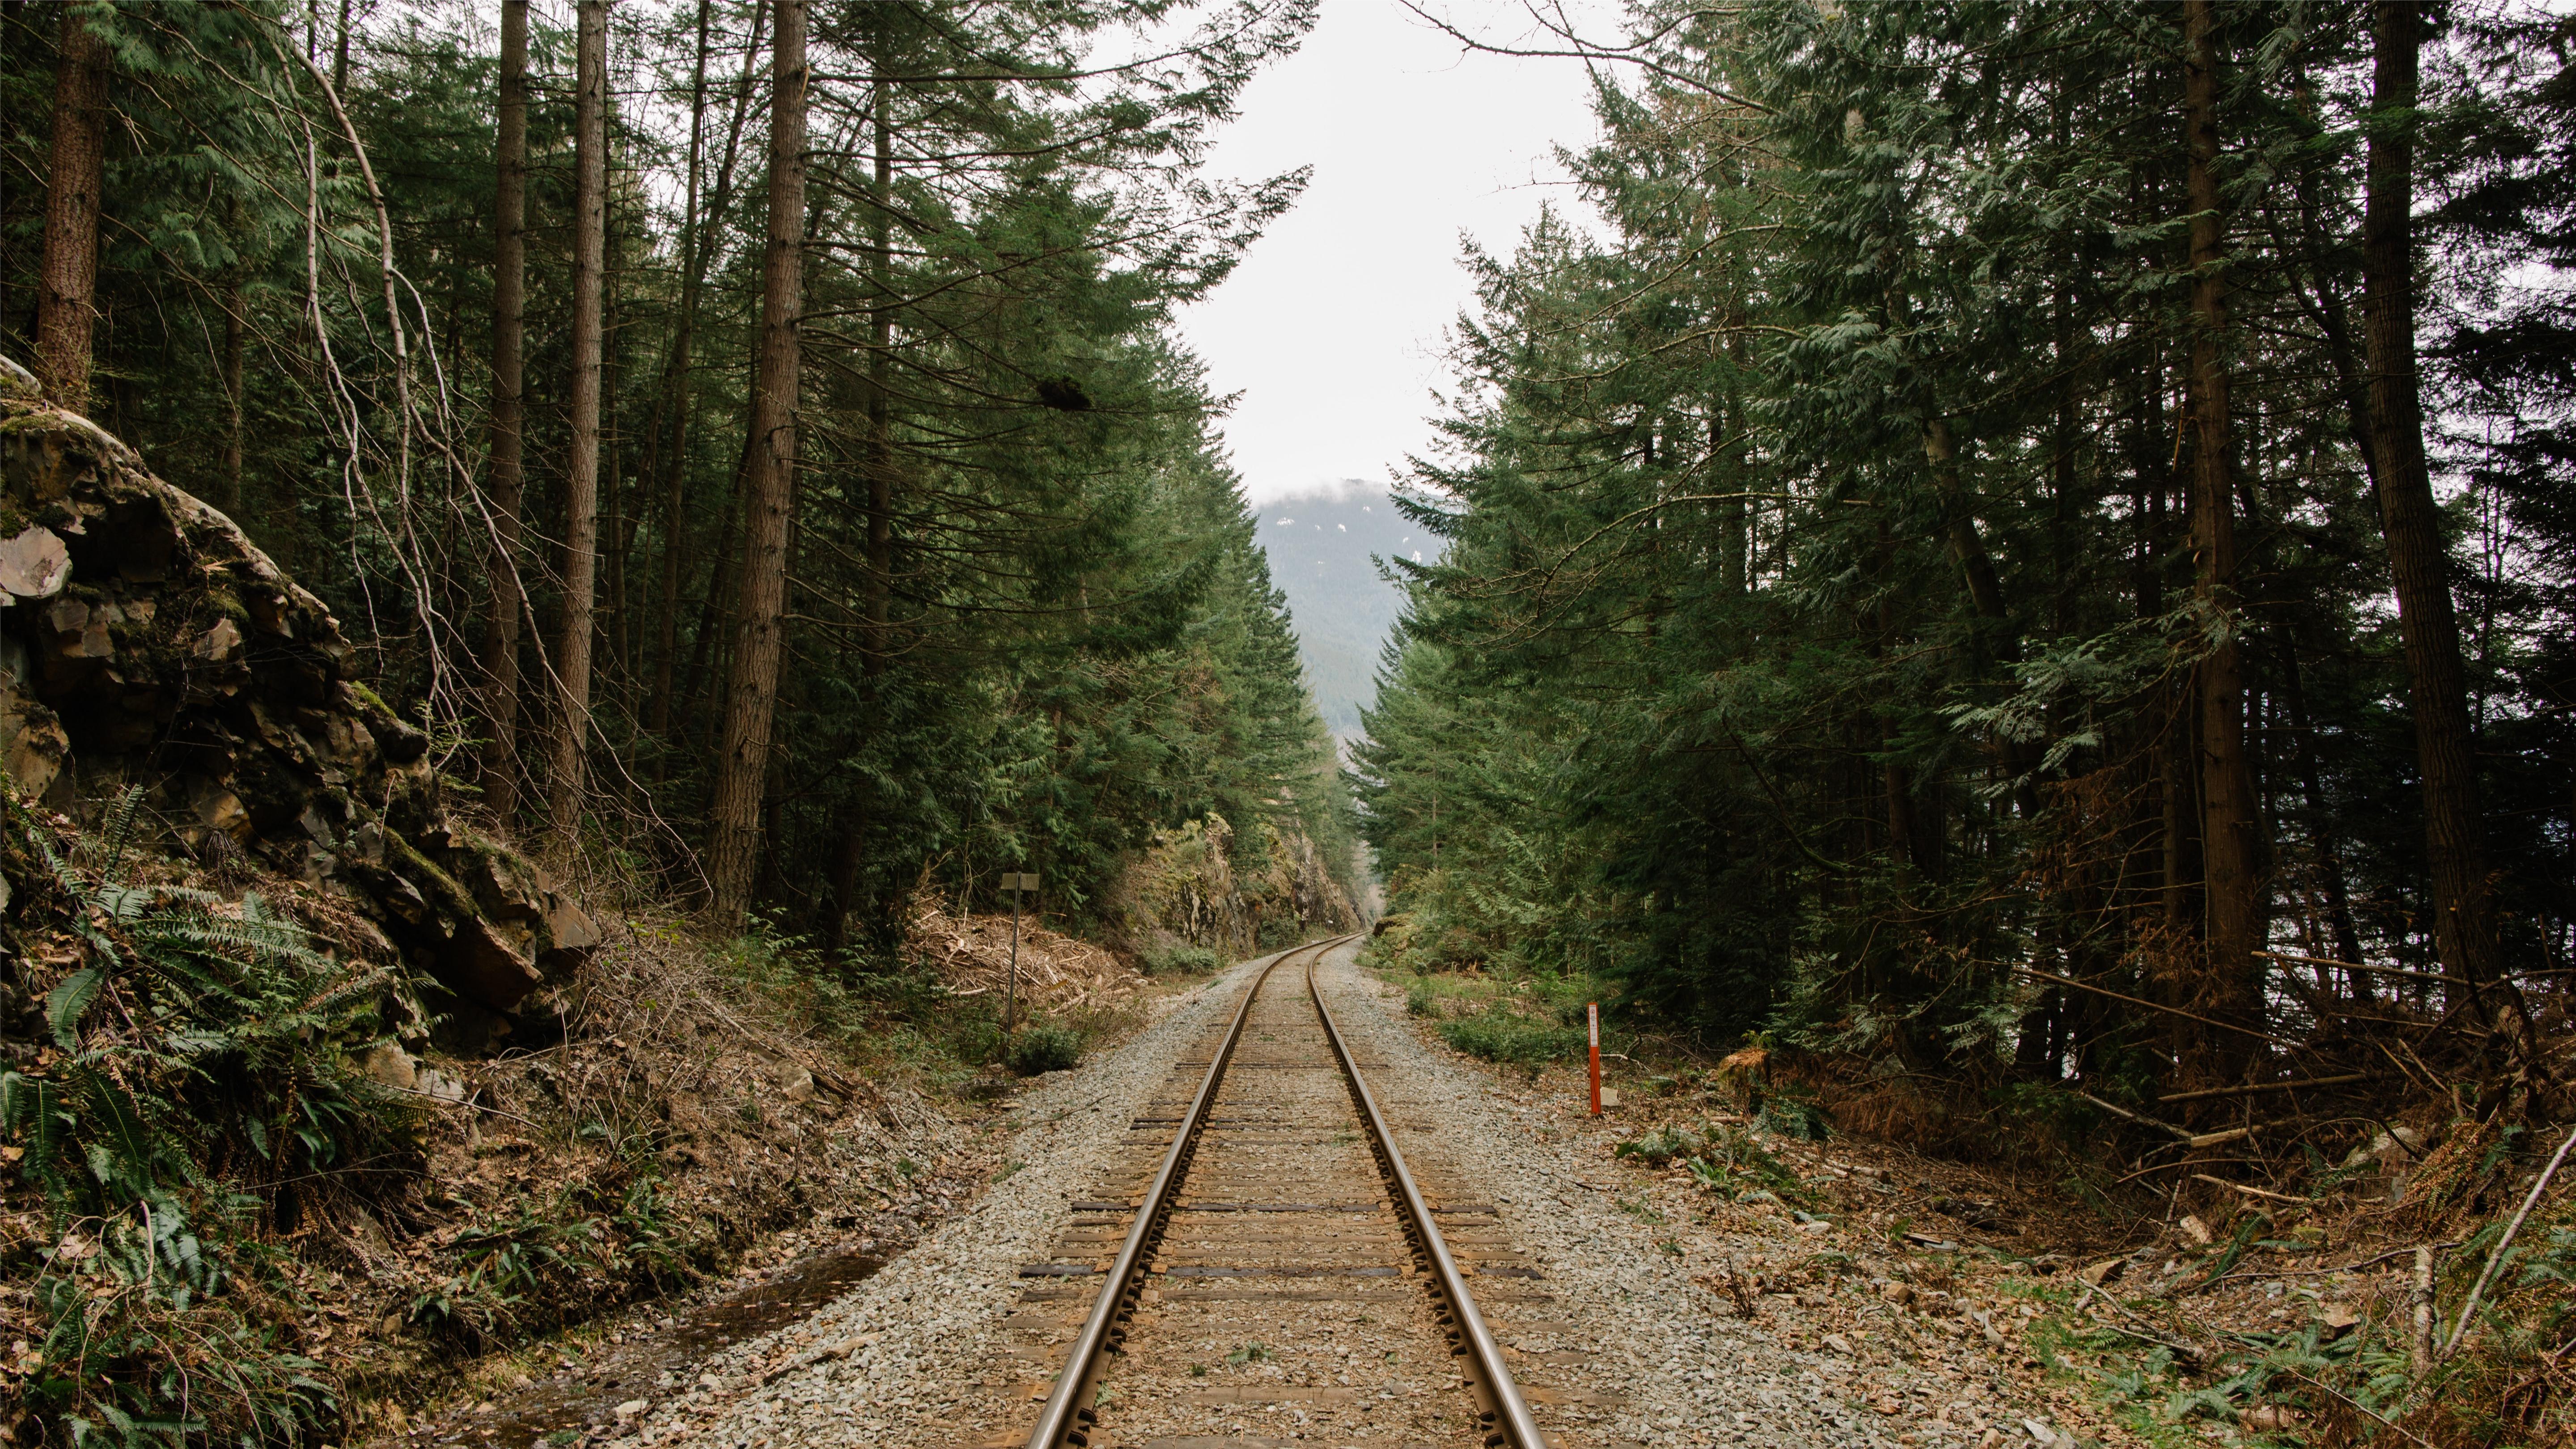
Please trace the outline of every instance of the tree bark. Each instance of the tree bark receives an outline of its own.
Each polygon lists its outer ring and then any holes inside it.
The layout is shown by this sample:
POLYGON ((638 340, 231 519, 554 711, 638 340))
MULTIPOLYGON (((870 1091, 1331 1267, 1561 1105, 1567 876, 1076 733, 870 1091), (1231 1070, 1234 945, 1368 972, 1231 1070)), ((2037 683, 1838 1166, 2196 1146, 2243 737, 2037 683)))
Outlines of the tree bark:
MULTIPOLYGON (((1923 442, 1929 473, 1946 518, 1945 537, 1968 589, 1973 610, 2007 664, 2019 658, 2018 640, 2001 594, 1999 576, 1978 527, 1972 505, 1960 480, 1955 437, 1948 418, 1933 416, 1923 426, 1923 442)), ((2033 775, 2041 757, 2036 742, 2000 737, 1995 743, 1998 756, 2017 781, 2014 793, 2016 808, 2025 819, 2037 815, 2039 806, 2033 775)))
POLYGON ((2004 623, 2007 614, 2001 600, 1999 579, 1979 531, 1959 478, 1954 434, 1947 419, 1936 416, 1925 423, 1923 441, 1929 472, 1945 513, 1945 538, 1967 585, 1973 609, 1980 618, 1996 624, 2004 623))
MULTIPOLYGON (((686 356, 693 348, 694 327, 711 258, 700 216, 725 216, 730 210, 739 145, 756 76, 758 49, 767 13, 765 2, 755 0, 741 78, 733 99, 724 148, 707 206, 692 204, 685 239, 690 244, 677 348, 680 395, 664 499, 671 533, 665 540, 658 642, 662 652, 656 678, 653 730, 667 745, 656 763, 656 779, 662 778, 698 694, 711 641, 710 625, 720 612, 716 604, 730 568, 741 469, 737 467, 735 491, 726 497, 708 595, 691 648, 692 660, 685 677, 677 672, 678 616, 687 563, 686 530, 679 518, 685 504, 686 444, 691 419, 686 356)), ((702 89, 693 105, 691 186, 696 183, 702 89)), ((699 67, 702 88, 708 10, 702 6, 699 67)))
POLYGON ((589 704, 596 605, 606 202, 606 0, 582 0, 578 7, 573 285, 570 336, 572 356, 562 508, 565 559, 560 631, 551 661, 556 683, 556 720, 551 742, 548 857, 559 865, 568 864, 575 850, 585 786, 583 767, 589 728, 589 704))
MULTIPOLYGON (((1887 856, 1890 863, 1923 871, 1927 869, 1907 767, 1897 758, 1896 718, 1882 713, 1873 720, 1876 749, 1881 758, 1880 785, 1885 817, 1887 856)), ((1865 632, 1864 651, 1873 664, 1883 660, 1897 625, 1891 589, 1884 587, 1895 569, 1896 539, 1883 519, 1877 522, 1875 564, 1882 587, 1878 601, 1860 621, 1865 632)))
POLYGON ((621 363, 621 295, 612 217, 604 216, 602 329, 600 475, 595 536, 598 542, 597 597, 604 598, 594 621, 594 650, 601 650, 592 667, 596 690, 614 691, 621 681, 629 678, 625 557, 632 514, 625 501, 627 440, 619 410, 621 363))
POLYGON ((89 411, 106 119, 107 50, 81 8, 65 4, 60 13, 60 36, 47 175, 44 241, 39 288, 36 351, 38 376, 48 400, 73 412, 89 411))
POLYGON ((874 147, 874 213, 870 225, 871 316, 868 402, 868 470, 866 615, 863 628, 863 669, 871 678, 883 671, 888 655, 892 568, 891 526, 894 459, 891 431, 891 325, 894 306, 891 249, 891 85, 881 78, 874 85, 872 126, 874 147))
POLYGON ((350 64, 350 42, 352 30, 352 0, 341 0, 337 20, 332 71, 334 91, 343 96, 347 95, 350 64))
MULTIPOLYGON (((2236 563, 2229 373, 2224 351, 2228 330, 2220 192, 2215 169, 2220 158, 2215 0, 2185 0, 2185 91, 2192 319, 2189 410, 2193 457, 2191 492, 2196 597, 2205 610, 2228 617, 2228 632, 2198 667, 2198 739, 2207 957, 2200 999, 2209 1014, 2254 1025, 2262 1013, 2257 951, 2264 945, 2264 910, 2252 776, 2244 739, 2241 660, 2234 634, 2236 563)), ((2199 1043, 2201 1075, 2231 1078, 2247 1054, 2235 1033, 2217 1033, 2199 1043)))
POLYGON ((242 284, 236 279, 226 290, 224 301, 225 320, 223 364, 223 382, 227 406, 226 433, 222 457, 223 511, 238 519, 242 503, 245 442, 247 301, 242 284))
POLYGON ((2325 342, 2324 350, 2349 415, 2352 440, 2361 458, 2374 502, 2379 496, 2378 467, 2366 376, 2356 358, 2346 306, 2327 269, 2328 243, 2320 223, 2315 166, 2301 166, 2295 173, 2301 236, 2305 246, 2304 285, 2297 287, 2303 307, 2310 309, 2325 342))
MULTIPOLYGON (((862 594, 860 669, 867 688, 862 707, 873 729, 882 715, 882 680, 890 663, 893 556, 892 519, 896 464, 892 438, 891 379, 892 317, 895 305, 892 259, 892 85, 881 77, 874 83, 871 104, 873 163, 868 263, 872 299, 866 399, 867 437, 866 568, 862 594)), ((826 949, 837 954, 850 946, 849 918, 857 908, 870 822, 862 784, 862 797, 846 803, 835 825, 840 841, 829 878, 823 934, 826 949)), ((882 55, 875 64, 881 75, 888 68, 882 55)))
MULTIPOLYGON (((2308 833, 2317 853, 2323 893, 2326 899, 2332 951, 2336 960, 2358 963, 2362 959, 2357 927, 2351 908, 2340 844, 2333 831, 2330 806, 2322 791, 2322 772, 2315 746, 2315 726, 2307 705, 2295 638, 2284 638, 2282 656, 2284 697, 2296 741, 2308 833)), ((2352 993, 2358 999, 2369 999, 2372 993, 2368 975, 2350 972, 2352 993)))
MULTIPOLYGON (((671 714, 671 694, 676 678, 677 618, 684 560, 686 454, 690 421, 689 384, 694 325, 702 287, 701 264, 702 231, 698 215, 701 181, 712 0, 700 0, 696 23, 682 237, 682 294, 666 382, 672 421, 668 455, 664 463, 662 520, 664 533, 655 626, 655 667, 648 729, 667 745, 671 714)), ((657 774, 668 757, 667 747, 657 759, 657 774)))
POLYGON ((722 922, 740 921, 760 866, 762 806, 783 644, 783 613, 800 365, 799 326, 802 303, 806 101, 805 0, 778 0, 774 22, 768 223, 764 264, 759 373, 753 390, 750 431, 753 466, 748 470, 739 614, 713 803, 710 878, 713 910, 722 922))
POLYGON ((2423 17, 2421 5, 2404 0, 2379 0, 2374 7, 2373 121, 2368 146, 2364 227, 2364 305, 2370 405, 2368 418, 2384 532, 2395 587, 2419 749, 2436 948, 2441 964, 2487 998, 2494 1028, 2519 1044, 2527 1039, 2527 1026, 2509 989, 2499 985, 2501 945, 2490 883, 2459 628, 2447 575, 2449 564, 2424 447, 2414 331, 2411 171, 2423 17))
MULTIPOLYGON (((1723 498, 1718 505, 1720 593, 1729 600, 1740 600, 1749 590, 1749 509, 1743 496, 1723 498)), ((1744 469, 1727 464, 1721 456, 1730 439, 1730 430, 1739 427, 1743 413, 1740 401, 1729 393, 1709 422, 1710 475, 1721 493, 1741 494, 1744 469)))
POLYGON ((675 710, 675 726, 685 739, 711 670, 726 668, 730 655, 715 656, 714 644, 731 624, 732 573, 736 560, 735 544, 743 495, 747 486, 749 439, 746 431, 745 458, 735 471, 732 489, 724 499, 719 536, 711 557, 710 575, 700 606, 688 669, 679 682, 675 710))
POLYGON ((490 589, 482 652, 486 674, 485 713, 488 738, 481 767, 486 800, 497 819, 507 822, 517 811, 520 775, 517 751, 520 628, 526 604, 518 566, 524 491, 523 468, 527 125, 528 0, 503 0, 498 104, 489 501, 494 538, 490 566, 490 589))

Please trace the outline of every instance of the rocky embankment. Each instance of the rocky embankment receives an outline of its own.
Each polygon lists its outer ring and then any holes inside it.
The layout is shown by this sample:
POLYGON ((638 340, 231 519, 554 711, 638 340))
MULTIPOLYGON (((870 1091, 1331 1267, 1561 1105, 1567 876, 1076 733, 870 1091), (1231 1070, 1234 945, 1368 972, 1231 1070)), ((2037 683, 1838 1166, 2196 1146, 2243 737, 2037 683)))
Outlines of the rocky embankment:
POLYGON ((0 358, 0 755, 12 811, 0 861, 0 1109, 83 1091, 73 1149, 99 1127, 102 1072, 145 1094, 150 1169, 165 1189, 183 1178, 220 1285, 182 1300, 140 1292, 103 1249, 120 1223, 81 1215, 84 1201, 24 1112, 8 1112, 0 1168, 0 1343, 0 1441, 121 1401, 143 1407, 172 1358, 159 1335, 189 1338, 185 1367, 221 1374, 246 1352, 290 1354, 295 1378, 252 1406, 343 1441, 394 1426, 456 1384, 505 1375, 542 1339, 549 1361, 591 1348, 579 1325, 710 1279, 738 1289, 737 1263, 782 1264, 770 1233, 805 1231, 840 1254, 896 1252, 983 1169, 954 1098, 866 1054, 864 1041, 815 1042, 801 968, 751 943, 707 942, 677 919, 625 909, 595 916, 451 798, 431 736, 364 684, 341 624, 219 511, 155 476, 133 450, 83 417, 45 405, 25 371, 0 358), (247 893, 319 952, 313 975, 348 1030, 301 1034, 262 1064, 291 1097, 283 1107, 205 1069, 207 1040, 175 1035, 162 981, 133 971, 101 997, 102 953, 132 948, 90 911, 106 889, 184 909, 200 942, 247 918, 247 893), (87 1319, 80 1383, 56 1372, 66 1314, 87 1319), (297 1097, 337 1116, 282 1146, 297 1097), (256 1106, 282 1124, 263 1136, 235 1120, 256 1106), (110 1018, 77 1043, 83 998, 110 1018), (366 1155, 340 1156, 335 1123, 366 1155))
MULTIPOLYGON (((345 1442, 408 1429, 467 1392, 466 1432, 494 1443, 615 1430, 619 1405, 660 1382, 672 1354, 701 1355, 776 1321, 778 1296, 827 1289, 932 1230, 1002 1162, 952 1083, 860 1032, 816 1033, 825 1013, 861 1010, 767 941, 710 942, 667 914, 588 909, 450 795, 437 742, 359 677, 360 656, 325 603, 286 574, 223 513, 155 476, 136 452, 85 418, 44 404, 25 371, 0 358, 0 763, 19 814, 0 903, 0 1067, 43 1082, 69 1060, 46 1004, 84 959, 70 897, 44 879, 43 848, 100 870, 90 853, 112 819, 136 824, 123 877, 239 916, 246 891, 310 935, 346 989, 376 994, 357 1035, 304 1038, 305 1066, 373 1079, 354 1102, 391 1124, 383 1155, 255 1183, 207 1178, 249 1208, 234 1225, 256 1270, 220 1301, 328 1388, 317 1418, 345 1442)), ((1230 826, 1211 818, 1145 859, 1136 930, 1216 946, 1356 920, 1310 844, 1270 838, 1263 868, 1234 872, 1230 826)), ((64 1235, 13 1146, 0 1182, 0 1341, 49 1342, 55 1320, 38 1278, 125 1291, 96 1272, 93 1236, 64 1235)), ((0 1439, 24 1430, 42 1354, 0 1360, 0 1439)), ((1118 963, 1101 1001, 1039 998, 1124 1031, 1133 978, 1118 963)), ((1000 937, 994 922, 964 921, 950 935, 1000 937)))
POLYGON ((1176 944, 1204 947, 1229 960, 1301 940, 1360 929, 1362 916, 1315 841, 1266 819, 1255 821, 1257 851, 1241 851, 1237 828, 1213 811, 1178 828, 1160 831, 1128 871, 1111 919, 1120 943, 1141 954, 1176 944), (1256 869, 1237 869, 1238 854, 1262 862, 1256 869))
MULTIPOLYGON (((132 449, 80 415, 46 405, 31 375, 0 358, 0 761, 19 796, 86 823, 129 786, 141 789, 145 818, 167 824, 166 846, 216 871, 303 881, 355 908, 334 921, 346 951, 411 967, 389 981, 415 1024, 443 1017, 454 1044, 469 1050, 510 1029, 599 946, 593 920, 529 859, 462 818, 444 795, 430 737, 353 676, 351 644, 322 601, 290 579, 224 514, 155 476, 132 449)), ((33 1038, 31 980, 21 968, 4 976, 12 1042, 33 1038)))

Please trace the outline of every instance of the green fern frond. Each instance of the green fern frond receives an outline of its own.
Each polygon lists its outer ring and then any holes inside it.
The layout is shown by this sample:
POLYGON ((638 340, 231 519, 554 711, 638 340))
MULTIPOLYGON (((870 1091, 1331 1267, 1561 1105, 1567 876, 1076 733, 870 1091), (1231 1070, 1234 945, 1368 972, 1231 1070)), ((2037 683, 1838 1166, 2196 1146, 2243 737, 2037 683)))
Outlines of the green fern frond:
POLYGON ((101 837, 101 876, 112 879, 117 875, 124 862, 124 857, 139 833, 145 791, 141 785, 128 785, 117 793, 110 803, 104 822, 101 837))
POLYGON ((334 1007, 353 1002, 360 996, 380 987, 391 979, 392 973, 386 968, 376 967, 362 970, 338 983, 324 989, 304 1002, 298 1009, 299 1015, 326 1012, 334 1007))
POLYGON ((103 968, 94 966, 81 969, 64 978, 47 996, 45 1010, 46 1021, 58 1044, 66 1050, 77 1049, 79 1037, 79 1022, 106 987, 109 973, 103 968))
POLYGON ((57 887, 75 901, 87 900, 87 884, 72 863, 54 847, 50 834, 35 817, 27 806, 12 789, 0 792, 6 795, 11 819, 27 846, 36 853, 57 887))

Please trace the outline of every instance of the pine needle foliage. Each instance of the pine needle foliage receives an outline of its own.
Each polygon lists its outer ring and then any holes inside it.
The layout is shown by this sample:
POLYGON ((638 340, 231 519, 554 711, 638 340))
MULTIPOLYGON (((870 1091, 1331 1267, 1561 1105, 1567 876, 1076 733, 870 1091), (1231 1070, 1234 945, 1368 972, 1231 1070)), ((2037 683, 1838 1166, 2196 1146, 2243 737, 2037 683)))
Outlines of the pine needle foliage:
MULTIPOLYGON (((1568 157, 1592 226, 1545 214, 1508 253, 1468 252, 1476 302, 1457 322, 1441 444, 1414 461, 1407 513, 1446 545, 1435 561, 1389 565, 1411 596, 1352 775, 1415 958, 1610 976, 1634 1008, 1723 1046, 1757 1028, 1867 1070, 2154 1092, 2367 1057, 2356 1035, 2394 1006, 2441 1037, 2447 1072, 2479 1076, 2494 1058, 2387 970, 2439 972, 2415 719, 2367 433, 2361 241, 2376 42, 2366 7, 2218 6, 2216 105, 2227 286, 2236 577, 2202 587, 2193 437, 2181 416, 2195 345, 2181 6, 1861 6, 1766 0, 1723 11, 1648 4, 1598 92, 1599 139, 1568 157), (2205 870, 2208 741, 2235 732, 2259 781, 2250 887, 2260 946, 2353 969, 2220 958, 2205 870), (2233 724, 2213 725, 2200 683, 2221 657, 2238 661, 2233 724), (2296 1066, 2247 1056, 2262 1034, 2298 1045, 2296 1066)), ((2567 493, 2567 363, 2566 20, 2507 4, 2454 11, 2427 32, 2418 187, 2447 201, 2422 222, 2424 374, 2462 616, 2504 950, 2533 971, 2570 959, 2569 800, 2541 778, 2566 769, 2567 493)))

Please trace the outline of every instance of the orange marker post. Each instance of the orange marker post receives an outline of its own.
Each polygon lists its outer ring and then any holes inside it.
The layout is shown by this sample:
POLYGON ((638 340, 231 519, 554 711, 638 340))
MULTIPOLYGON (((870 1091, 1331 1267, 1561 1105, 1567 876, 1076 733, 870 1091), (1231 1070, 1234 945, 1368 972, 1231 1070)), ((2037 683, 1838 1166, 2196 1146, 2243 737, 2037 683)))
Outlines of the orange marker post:
POLYGON ((1600 1030, 1598 1006, 1596 1002, 1587 1005, 1589 1048, 1590 1114, 1596 1118, 1602 1114, 1600 1030))

